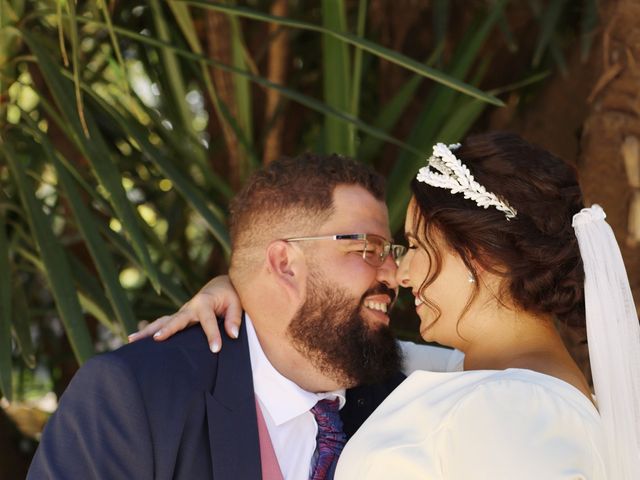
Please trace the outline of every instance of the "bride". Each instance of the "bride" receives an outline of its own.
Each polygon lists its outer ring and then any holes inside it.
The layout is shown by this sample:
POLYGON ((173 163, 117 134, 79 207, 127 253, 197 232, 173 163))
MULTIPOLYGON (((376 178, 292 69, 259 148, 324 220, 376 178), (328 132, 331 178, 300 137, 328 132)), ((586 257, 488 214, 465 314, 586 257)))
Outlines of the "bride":
MULTIPOLYGON (((383 403, 348 442, 338 464, 336 479, 432 478, 437 479, 501 478, 536 479, 640 479, 640 328, 618 247, 599 207, 583 209, 581 194, 573 169, 559 159, 511 134, 495 134, 471 136, 461 145, 435 145, 427 164, 410 184, 413 195, 406 214, 405 231, 408 249, 397 270, 398 283, 413 293, 423 339, 449 347, 433 362, 432 349, 404 344, 409 364, 424 366, 409 376, 383 403), (596 397, 563 343, 556 327, 557 321, 572 326, 586 326, 596 397)), ((217 326, 212 311, 227 313, 227 330, 235 328, 241 306, 225 278, 212 281, 175 315, 157 320, 136 337, 162 330, 154 336, 161 341, 193 321, 199 321, 219 348, 217 326)))

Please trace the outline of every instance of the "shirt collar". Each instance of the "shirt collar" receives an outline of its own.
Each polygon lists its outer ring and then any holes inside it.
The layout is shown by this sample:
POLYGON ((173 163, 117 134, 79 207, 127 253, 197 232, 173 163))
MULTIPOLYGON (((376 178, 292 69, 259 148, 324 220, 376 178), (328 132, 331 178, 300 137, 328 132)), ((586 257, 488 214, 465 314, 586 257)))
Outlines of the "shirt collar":
POLYGON ((320 400, 327 398, 333 399, 338 397, 341 408, 346 404, 346 394, 344 389, 337 390, 332 392, 315 393, 306 391, 277 371, 269 361, 263 351, 252 323, 248 314, 245 311, 245 321, 253 376, 254 392, 260 400, 262 405, 273 419, 276 425, 280 425, 308 411, 320 400))

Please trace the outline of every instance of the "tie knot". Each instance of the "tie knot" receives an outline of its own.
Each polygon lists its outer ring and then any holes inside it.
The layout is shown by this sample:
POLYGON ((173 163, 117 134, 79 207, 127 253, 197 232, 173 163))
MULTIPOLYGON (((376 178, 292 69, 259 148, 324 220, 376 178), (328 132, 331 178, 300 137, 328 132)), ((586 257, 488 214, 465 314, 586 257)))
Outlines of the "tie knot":
POLYGON ((339 399, 331 400, 325 399, 317 402, 315 406, 311 410, 318 424, 319 430, 324 431, 341 431, 342 427, 342 422, 339 415, 339 399))
POLYGON ((325 399, 318 401, 314 407, 311 410, 314 414, 319 413, 337 413, 339 410, 339 401, 337 398, 333 400, 325 399))

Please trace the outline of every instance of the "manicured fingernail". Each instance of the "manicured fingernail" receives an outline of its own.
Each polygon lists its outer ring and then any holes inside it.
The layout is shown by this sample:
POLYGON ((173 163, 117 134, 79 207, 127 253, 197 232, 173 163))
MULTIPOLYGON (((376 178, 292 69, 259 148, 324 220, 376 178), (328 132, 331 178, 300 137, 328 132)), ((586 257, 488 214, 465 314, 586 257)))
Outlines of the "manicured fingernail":
POLYGON ((157 331, 157 332, 153 334, 153 338, 157 338, 162 335, 163 330, 161 330, 157 331))
POLYGON ((234 325, 230 327, 231 332, 231 336, 235 339, 237 339, 239 335, 238 327, 234 325))
POLYGON ((129 335, 128 336, 128 341, 131 342, 132 342, 138 338, 140 334, 136 332, 137 333, 133 333, 129 335))
POLYGON ((214 341, 210 344, 210 348, 212 352, 213 353, 218 353, 220 350, 220 345, 218 341, 214 341))

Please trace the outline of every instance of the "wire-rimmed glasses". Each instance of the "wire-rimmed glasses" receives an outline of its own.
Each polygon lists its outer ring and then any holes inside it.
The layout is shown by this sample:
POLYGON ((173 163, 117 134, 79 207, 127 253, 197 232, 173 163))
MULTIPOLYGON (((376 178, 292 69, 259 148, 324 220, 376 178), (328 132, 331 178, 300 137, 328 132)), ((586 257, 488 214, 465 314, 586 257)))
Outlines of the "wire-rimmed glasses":
POLYGON ((406 247, 402 245, 394 244, 379 235, 373 234, 360 233, 356 234, 342 234, 318 236, 295 237, 283 239, 288 242, 294 242, 316 240, 358 240, 363 241, 362 252, 362 258, 368 264, 377 268, 383 265, 387 257, 391 255, 397 266, 406 252, 406 247))

